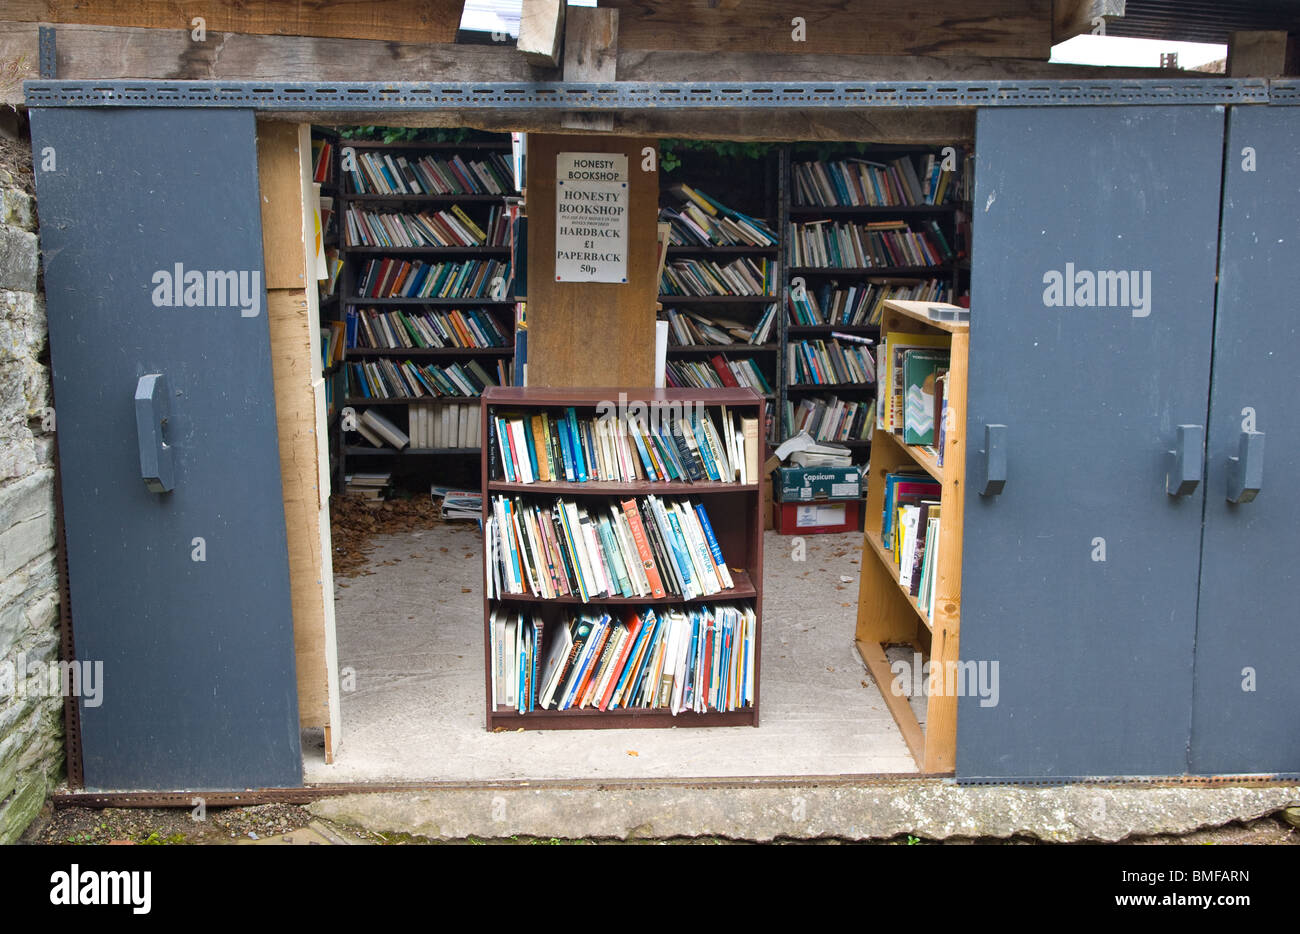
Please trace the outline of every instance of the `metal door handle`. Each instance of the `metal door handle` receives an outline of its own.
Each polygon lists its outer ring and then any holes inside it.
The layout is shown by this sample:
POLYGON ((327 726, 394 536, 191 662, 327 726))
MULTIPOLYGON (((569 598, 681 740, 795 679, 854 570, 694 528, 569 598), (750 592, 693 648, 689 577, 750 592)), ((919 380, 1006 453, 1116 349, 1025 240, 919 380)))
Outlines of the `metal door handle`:
POLYGON ((991 496, 998 495, 1002 492, 1007 476, 1007 461, 1006 442, 1007 426, 1003 424, 986 424, 984 446, 980 453, 983 455, 984 471, 983 481, 979 490, 980 495, 991 496))
POLYGON ((1227 476, 1227 498, 1229 502, 1240 504, 1252 502, 1262 487, 1263 459, 1265 433, 1255 431, 1243 431, 1239 438, 1239 447, 1238 456, 1229 457, 1227 476))
POLYGON ((1193 493, 1203 478, 1202 455, 1204 440, 1204 427, 1199 425, 1178 425, 1175 449, 1168 451, 1165 490, 1169 496, 1187 496, 1193 493))
POLYGON ((175 486, 173 448, 164 441, 163 429, 169 415, 169 402, 166 377, 162 374, 149 374, 139 378, 134 397, 141 475, 150 492, 161 493, 171 491, 175 486))

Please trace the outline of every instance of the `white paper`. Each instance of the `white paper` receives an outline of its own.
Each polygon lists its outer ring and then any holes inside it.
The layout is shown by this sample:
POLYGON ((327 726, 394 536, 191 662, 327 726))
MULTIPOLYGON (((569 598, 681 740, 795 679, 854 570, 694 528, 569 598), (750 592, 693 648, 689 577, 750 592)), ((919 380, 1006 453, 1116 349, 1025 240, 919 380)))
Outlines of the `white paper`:
POLYGON ((620 153, 591 153, 563 152, 557 154, 555 281, 627 283, 627 222, 629 196, 627 155, 620 153))

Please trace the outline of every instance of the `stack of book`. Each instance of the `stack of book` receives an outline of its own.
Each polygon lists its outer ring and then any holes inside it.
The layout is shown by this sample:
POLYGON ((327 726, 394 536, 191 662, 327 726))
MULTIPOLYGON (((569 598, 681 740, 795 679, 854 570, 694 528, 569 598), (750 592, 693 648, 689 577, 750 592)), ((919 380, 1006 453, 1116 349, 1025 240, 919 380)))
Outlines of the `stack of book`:
POLYGON ((459 205, 454 205, 450 210, 385 213, 350 206, 346 218, 347 244, 351 246, 396 248, 433 246, 441 247, 509 246, 510 218, 500 205, 492 206, 485 228, 477 225, 459 205))
POLYGON ((493 152, 482 159, 464 160, 459 154, 443 160, 430 155, 408 160, 405 155, 374 151, 355 151, 355 159, 349 160, 347 174, 354 193, 392 195, 503 195, 513 191, 513 172, 508 155, 493 152))
POLYGON ((869 268, 938 266, 953 255, 936 221, 924 222, 928 231, 912 231, 906 221, 872 221, 859 224, 821 220, 790 225, 789 262, 792 267, 827 268, 869 268))
POLYGON ((666 361, 665 378, 668 386, 678 388, 712 388, 745 387, 764 395, 771 395, 773 391, 767 379, 754 358, 730 360, 718 355, 709 359, 708 363, 685 360, 670 360, 666 361))
POLYGON ((686 409, 677 414, 643 420, 578 416, 572 406, 562 412, 523 414, 496 413, 491 421, 494 429, 489 453, 489 477, 513 483, 560 482, 689 482, 758 483, 759 435, 758 419, 731 412, 724 406, 711 413, 686 409))
POLYGON ((680 209, 662 208, 659 219, 670 224, 669 244, 681 246, 714 246, 741 245, 762 247, 775 245, 777 241, 776 233, 762 221, 729 208, 698 189, 682 183, 667 189, 682 202, 680 209))
POLYGON ((841 287, 838 281, 834 279, 820 283, 816 288, 791 289, 787 302, 791 324, 797 326, 839 325, 844 326, 879 326, 883 316, 883 304, 885 300, 947 301, 951 290, 942 280, 936 279, 903 283, 893 280, 871 279, 841 287))
MULTIPOLYGON (((476 360, 453 363, 442 367, 432 364, 419 364, 409 360, 400 362, 392 359, 379 359, 371 361, 346 364, 347 395, 354 398, 381 399, 434 397, 443 396, 479 396, 487 386, 499 384, 476 360)), ((503 375, 502 366, 498 362, 498 380, 503 375)))
POLYGON ((391 480, 391 472, 354 472, 345 475, 345 494, 365 500, 377 501, 382 500, 391 480))
POLYGON ((426 264, 418 260, 410 261, 397 258, 383 258, 367 262, 361 269, 357 284, 357 295, 367 298, 505 298, 505 287, 510 283, 511 271, 509 261, 487 260, 472 260, 426 264))
POLYGON ((818 340, 792 342, 787 345, 789 385, 826 385, 850 383, 868 383, 875 381, 875 363, 871 348, 867 344, 834 339, 827 341, 818 340))
POLYGON ((787 420, 793 434, 804 430, 817 441, 870 440, 875 422, 874 400, 858 401, 842 400, 835 396, 824 398, 807 398, 800 401, 797 406, 791 401, 787 401, 787 420))
POLYGON ((492 314, 483 309, 449 310, 430 309, 381 311, 374 308, 349 309, 347 316, 349 347, 390 349, 407 348, 486 348, 507 346, 510 342, 506 329, 500 326, 492 314))
POLYGON ((958 187, 954 179, 956 173, 943 168, 943 157, 927 154, 916 159, 905 156, 886 163, 855 159, 827 162, 801 162, 792 167, 794 204, 804 206, 888 206, 939 205, 958 196, 958 187))
POLYGON ((480 447, 480 413, 478 405, 466 403, 447 403, 438 405, 424 404, 413 404, 408 407, 408 421, 411 444, 414 449, 476 449, 480 447))
POLYGON ((546 599, 569 595, 585 602, 610 598, 661 598, 668 594, 688 600, 717 594, 736 587, 703 504, 684 498, 664 498, 651 494, 640 498, 580 499, 493 496, 487 525, 488 597, 510 594, 528 594, 546 599))
POLYGON ((941 512, 940 485, 926 474, 914 471, 899 471, 885 475, 884 501, 880 539, 893 557, 901 586, 917 599, 918 606, 931 618, 934 597, 935 577, 932 558, 938 551, 941 512))
POLYGON ((464 520, 479 521, 482 517, 482 494, 478 491, 459 490, 434 484, 431 488, 431 497, 440 503, 440 514, 442 519, 448 521, 464 520))
POLYGON ((777 305, 774 303, 766 307, 755 326, 747 327, 739 322, 714 316, 707 316, 688 310, 667 309, 664 314, 669 324, 670 343, 677 346, 710 345, 731 345, 739 342, 754 345, 760 345, 766 342, 771 334, 777 305))
POLYGON ((692 296, 760 296, 773 294, 778 279, 777 264, 770 259, 742 257, 724 265, 710 260, 694 259, 675 260, 664 267, 660 290, 662 295, 692 296))
POLYGON ((880 385, 877 400, 877 428, 902 436, 906 444, 934 445, 937 437, 935 429, 942 421, 942 395, 938 390, 948 369, 950 336, 946 334, 912 333, 890 330, 877 350, 877 370, 880 374, 880 385))
POLYGON ((653 607, 565 615, 549 624, 537 613, 494 608, 489 623, 493 708, 504 707, 525 714, 538 709, 665 709, 673 713, 736 710, 753 704, 757 618, 752 606, 742 603, 655 611, 653 607))

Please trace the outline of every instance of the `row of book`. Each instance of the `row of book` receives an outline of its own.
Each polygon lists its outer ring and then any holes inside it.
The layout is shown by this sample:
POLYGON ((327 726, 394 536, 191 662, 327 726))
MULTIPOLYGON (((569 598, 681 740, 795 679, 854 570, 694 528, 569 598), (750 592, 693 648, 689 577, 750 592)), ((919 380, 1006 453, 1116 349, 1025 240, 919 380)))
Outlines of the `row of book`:
POLYGON ((842 400, 835 396, 824 398, 804 398, 797 405, 792 401, 787 402, 787 422, 791 427, 791 436, 805 430, 816 441, 870 440, 875 422, 875 411, 874 400, 842 400))
POLYGON ((935 589, 934 556, 938 551, 941 512, 940 485, 926 474, 910 470, 885 474, 884 480, 884 499, 881 529, 881 540, 893 558, 901 586, 917 599, 918 606, 931 618, 935 589))
POLYGON ((766 343, 770 336, 776 317, 777 304, 773 303, 765 307, 756 324, 748 327, 736 320, 705 315, 693 310, 666 309, 664 314, 669 326, 670 344, 675 346, 748 344, 759 345, 766 343))
POLYGON ((408 447, 419 450, 479 448, 479 406, 460 402, 441 405, 414 404, 407 407, 407 426, 405 430, 374 408, 364 409, 350 424, 364 439, 375 447, 402 450, 408 447))
POLYGON ((343 359, 345 339, 345 327, 342 321, 333 321, 323 322, 326 326, 320 328, 323 370, 328 370, 343 359))
POLYGON ((883 305, 886 300, 900 300, 945 302, 950 300, 951 288, 941 279, 905 282, 883 279, 870 279, 841 286, 837 279, 818 283, 815 287, 791 288, 787 302, 790 324, 798 326, 840 325, 845 326, 879 326, 883 318, 883 305))
POLYGON ((399 309, 385 312, 374 308, 351 309, 347 313, 348 347, 377 349, 418 348, 484 348, 509 346, 511 339, 508 333, 486 309, 399 309))
POLYGON ((707 362, 695 360, 666 360, 665 381, 668 386, 676 388, 749 388, 763 395, 771 395, 773 391, 756 358, 728 359, 719 354, 710 358, 707 362))
POLYGON ((841 339, 821 340, 804 340, 787 344, 787 379, 789 385, 823 385, 849 383, 866 383, 875 381, 875 365, 874 354, 869 344, 856 341, 848 335, 840 335, 841 339))
POLYGON ((486 223, 482 228, 458 205, 453 205, 450 210, 411 212, 380 212, 352 206, 346 214, 346 241, 349 246, 398 248, 405 247, 469 247, 510 245, 510 216, 500 205, 491 207, 486 223))
POLYGON ((944 168, 944 158, 933 154, 914 157, 904 156, 886 163, 857 159, 795 163, 792 167, 794 203, 801 206, 887 206, 940 205, 954 198, 957 193, 953 171, 944 168))
POLYGON ((664 598, 667 594, 689 600, 734 589, 735 585, 703 503, 649 494, 638 499, 556 499, 548 504, 537 498, 493 496, 486 532, 489 598, 509 594, 526 594, 547 599, 568 595, 586 602, 608 598, 664 598))
POLYGON ((712 412, 691 408, 645 419, 578 416, 574 407, 555 412, 492 414, 494 448, 490 453, 489 476, 512 483, 564 481, 570 483, 652 481, 758 483, 759 434, 758 421, 722 406, 712 412))
POLYGON ((390 257, 365 262, 357 283, 357 294, 364 298, 467 298, 506 299, 511 276, 511 267, 509 261, 475 259, 466 261, 425 263, 418 260, 405 260, 390 257))
POLYGON ((664 295, 709 296, 758 296, 775 294, 778 277, 778 265, 774 260, 760 258, 742 257, 725 264, 703 259, 679 259, 667 264, 664 268, 659 292, 664 295))
POLYGON ((539 614, 494 607, 489 619, 489 648, 492 661, 492 705, 525 714, 538 710, 596 709, 604 712, 625 709, 665 709, 673 713, 735 710, 753 705, 757 618, 752 605, 741 603, 670 609, 644 608, 568 614, 548 625, 539 614))
POLYGON ((351 192, 358 194, 404 195, 504 195, 516 190, 513 170, 509 157, 502 153, 493 152, 480 159, 465 160, 458 154, 445 159, 429 155, 408 159, 405 155, 374 151, 359 151, 348 147, 355 156, 344 160, 345 175, 351 180, 351 192))
POLYGON ((814 221, 790 225, 789 262, 792 267, 833 268, 873 268, 940 265, 952 255, 936 222, 924 222, 925 231, 912 231, 905 221, 885 221, 856 224, 847 222, 814 221))
POLYGON ((933 445, 936 440, 936 426, 942 424, 942 395, 938 391, 948 370, 950 354, 950 336, 945 334, 912 333, 900 331, 888 331, 876 351, 877 372, 881 375, 877 400, 877 428, 899 435, 906 444, 933 445))
POLYGON ((669 244, 681 246, 718 246, 739 245, 765 247, 777 244, 776 233, 763 221, 731 209, 702 191, 682 183, 669 187, 668 191, 682 201, 682 205, 677 211, 665 206, 660 211, 659 220, 670 224, 669 244))
POLYGON ((487 386, 504 384, 504 367, 499 360, 496 380, 477 360, 453 363, 443 366, 383 358, 375 360, 346 364, 347 395, 354 398, 393 399, 449 396, 458 397, 479 396, 487 386))

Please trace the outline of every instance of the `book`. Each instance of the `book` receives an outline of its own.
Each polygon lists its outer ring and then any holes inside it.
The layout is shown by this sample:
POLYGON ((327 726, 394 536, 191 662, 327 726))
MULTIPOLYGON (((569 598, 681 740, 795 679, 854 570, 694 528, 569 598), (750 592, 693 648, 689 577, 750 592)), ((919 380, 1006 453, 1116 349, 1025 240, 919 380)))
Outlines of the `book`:
POLYGON ((904 351, 902 358, 903 438, 905 444, 930 445, 935 442, 935 405, 936 381, 947 369, 949 353, 945 351, 915 349, 904 351))

